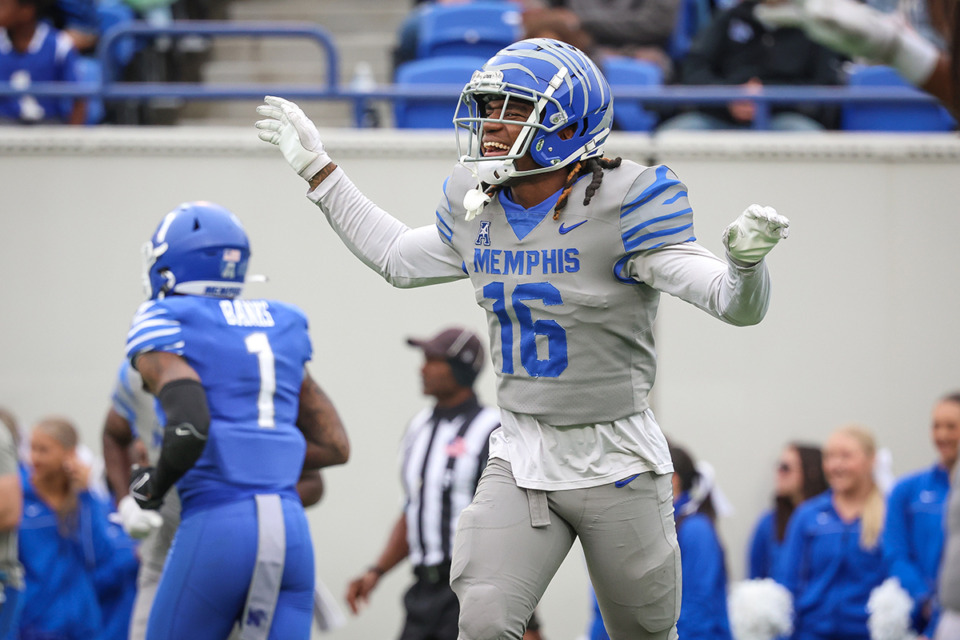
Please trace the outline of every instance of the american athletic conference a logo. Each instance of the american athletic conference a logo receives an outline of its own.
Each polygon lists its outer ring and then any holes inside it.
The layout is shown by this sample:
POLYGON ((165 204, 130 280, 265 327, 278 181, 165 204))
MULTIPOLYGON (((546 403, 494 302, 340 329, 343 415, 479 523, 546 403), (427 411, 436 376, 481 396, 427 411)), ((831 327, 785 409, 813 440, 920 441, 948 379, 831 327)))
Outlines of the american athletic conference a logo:
POLYGON ((490 236, 490 221, 481 221, 478 235, 475 244, 478 245, 489 246, 491 245, 490 236))

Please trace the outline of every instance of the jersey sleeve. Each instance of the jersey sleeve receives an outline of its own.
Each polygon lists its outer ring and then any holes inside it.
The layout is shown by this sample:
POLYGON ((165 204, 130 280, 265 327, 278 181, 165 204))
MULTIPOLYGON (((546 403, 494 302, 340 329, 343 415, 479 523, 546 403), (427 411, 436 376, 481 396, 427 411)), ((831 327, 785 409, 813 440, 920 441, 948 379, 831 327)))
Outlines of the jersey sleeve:
POLYGON ((136 416, 134 392, 130 377, 135 370, 130 366, 129 362, 125 361, 120 367, 117 377, 116 383, 111 398, 111 403, 114 410, 131 424, 135 422, 136 416))
POLYGON ((756 525, 750 542, 748 558, 748 579, 755 579, 771 577, 772 569, 769 565, 770 551, 772 536, 773 519, 769 511, 760 518, 756 525))
POLYGON ((655 249, 668 245, 694 241, 693 213, 688 200, 686 187, 670 169, 662 164, 642 171, 630 187, 620 207, 620 229, 624 249, 626 253, 655 249))
POLYGON ((732 325, 747 326, 759 323, 768 309, 770 296, 770 278, 764 261, 746 267, 742 267, 722 260, 696 242, 685 242, 666 246, 656 251, 638 252, 628 257, 625 270, 627 275, 656 289, 681 299, 732 325))
POLYGON ((350 251, 392 285, 401 288, 408 288, 442 283, 467 277, 461 256, 438 236, 434 225, 411 228, 379 207, 362 194, 343 172, 342 168, 338 168, 315 189, 308 193, 308 198, 320 207, 332 227, 350 251))
POLYGON ((4 476, 10 474, 14 474, 18 472, 18 460, 16 448, 10 431, 3 427, 0 431, 0 476, 4 476))
POLYGON ((451 174, 444 180, 441 199, 438 205, 436 213, 436 225, 438 234, 444 243, 452 247, 455 227, 455 220, 458 216, 463 217, 466 212, 462 204, 465 195, 468 190, 476 187, 476 183, 468 169, 458 164, 451 174))
POLYGON ((291 333, 295 333, 299 341, 298 346, 298 353, 301 353, 304 360, 304 364, 312 360, 313 352, 312 342, 309 335, 309 320, 305 312, 295 305, 288 303, 271 300, 269 304, 273 307, 282 307, 289 316, 290 322, 295 330, 294 332, 284 331, 290 337, 291 333))
POLYGON ((185 343, 180 322, 162 301, 148 301, 140 306, 132 322, 131 328, 127 336, 126 355, 132 364, 140 354, 152 351, 163 351, 183 356, 185 343))
POLYGON ((909 533, 910 523, 911 479, 897 483, 888 498, 881 544, 883 555, 891 576, 896 577, 914 600, 923 601, 930 597, 931 585, 927 584, 920 569, 917 565, 915 556, 911 549, 909 533))

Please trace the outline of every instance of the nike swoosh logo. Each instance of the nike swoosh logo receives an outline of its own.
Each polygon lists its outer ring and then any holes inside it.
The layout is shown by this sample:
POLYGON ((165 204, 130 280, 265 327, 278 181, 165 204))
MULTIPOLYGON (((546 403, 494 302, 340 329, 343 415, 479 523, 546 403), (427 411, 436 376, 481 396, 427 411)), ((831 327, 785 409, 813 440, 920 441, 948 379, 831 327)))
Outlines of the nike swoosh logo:
POLYGON ((559 234, 566 234, 589 221, 588 220, 584 220, 580 222, 566 228, 562 222, 559 229, 559 234))

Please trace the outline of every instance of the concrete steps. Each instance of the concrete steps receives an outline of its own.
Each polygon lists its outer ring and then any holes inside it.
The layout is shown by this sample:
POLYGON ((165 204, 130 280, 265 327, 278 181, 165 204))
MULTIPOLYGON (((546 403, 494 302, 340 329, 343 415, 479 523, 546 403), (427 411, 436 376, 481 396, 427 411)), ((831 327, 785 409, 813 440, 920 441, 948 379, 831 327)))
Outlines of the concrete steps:
MULTIPOLYGON (((408 0, 288 0, 279 3, 268 0, 232 0, 223 9, 225 19, 237 21, 289 21, 319 24, 331 33, 339 57, 338 72, 341 84, 348 84, 360 63, 369 64, 378 85, 392 82, 392 50, 396 42, 398 28, 411 9, 408 0)), ((200 71, 202 81, 212 84, 234 84, 257 83, 317 87, 328 83, 325 49, 307 38, 219 38, 212 42, 210 52, 200 71)), ((222 124, 249 123, 254 116, 251 104, 246 101, 191 102, 183 107, 179 121, 184 124, 202 122, 222 124)), ((352 104, 318 100, 326 126, 352 126, 354 118, 352 104)), ((386 115, 387 109, 383 106, 379 109, 386 115)))

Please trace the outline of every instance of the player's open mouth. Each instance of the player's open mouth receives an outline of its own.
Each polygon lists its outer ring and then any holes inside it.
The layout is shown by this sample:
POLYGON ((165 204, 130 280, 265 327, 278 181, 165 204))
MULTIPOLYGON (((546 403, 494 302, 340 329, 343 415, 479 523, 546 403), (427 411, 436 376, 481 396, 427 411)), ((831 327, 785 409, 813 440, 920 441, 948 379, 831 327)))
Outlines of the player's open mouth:
POLYGON ((483 144, 483 154, 485 157, 505 155, 510 151, 510 147, 501 143, 492 141, 485 141, 483 144))

